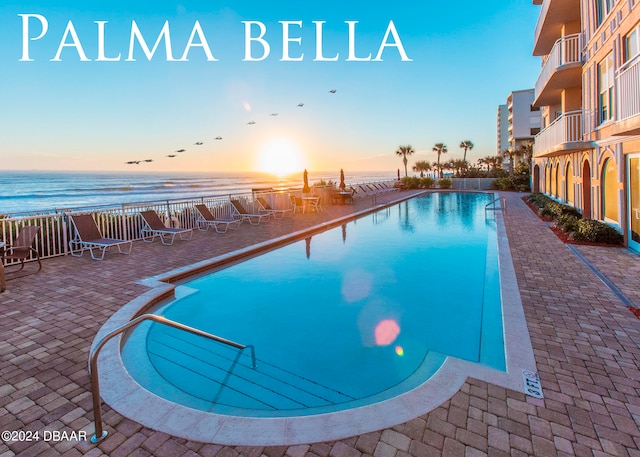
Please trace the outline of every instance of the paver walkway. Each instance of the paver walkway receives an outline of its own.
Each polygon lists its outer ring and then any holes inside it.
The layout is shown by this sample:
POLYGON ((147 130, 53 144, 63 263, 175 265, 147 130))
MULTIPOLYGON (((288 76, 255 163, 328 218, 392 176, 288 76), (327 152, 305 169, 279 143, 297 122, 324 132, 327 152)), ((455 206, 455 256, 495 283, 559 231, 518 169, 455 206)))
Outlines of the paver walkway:
MULTIPOLYGON (((640 322, 609 289, 522 203, 519 194, 505 193, 509 208, 505 221, 520 291, 545 398, 541 400, 470 378, 457 394, 434 411, 392 428, 338 441, 286 447, 231 447, 187 441, 145 428, 105 406, 104 420, 110 436, 97 446, 87 441, 55 441, 21 442, 0 440, 0 457, 19 456, 175 456, 258 457, 336 457, 517 456, 640 456, 640 322)), ((89 346, 100 326, 121 306, 148 289, 135 281, 336 217, 366 206, 371 202, 362 201, 352 206, 329 206, 324 213, 303 215, 255 227, 244 223, 239 231, 222 234, 196 232, 192 241, 167 245, 135 243, 131 256, 108 253, 104 262, 66 257, 46 260, 41 273, 9 281, 7 291, 0 296, 0 431, 67 431, 86 431, 89 436, 93 431, 87 360, 89 346)), ((623 249, 579 246, 578 250, 623 291, 629 299, 640 306, 640 257, 623 249)))

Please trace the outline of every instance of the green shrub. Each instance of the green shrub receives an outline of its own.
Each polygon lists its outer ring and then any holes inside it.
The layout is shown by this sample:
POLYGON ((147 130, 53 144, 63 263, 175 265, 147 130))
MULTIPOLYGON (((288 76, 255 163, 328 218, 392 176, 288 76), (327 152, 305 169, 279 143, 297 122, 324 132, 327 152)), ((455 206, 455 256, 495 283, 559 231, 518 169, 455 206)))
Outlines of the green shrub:
POLYGON ((577 228, 573 235, 573 239, 579 241, 585 241, 610 244, 622 244, 623 240, 623 236, 614 228, 600 221, 589 219, 582 219, 578 221, 577 228))
POLYGON ((411 176, 413 177, 403 177, 401 180, 405 187, 409 189, 416 189, 420 188, 420 178, 415 177, 411 176))
POLYGON ((528 201, 539 208, 543 207, 544 205, 545 200, 548 200, 544 195, 538 192, 536 192, 528 196, 528 201))
POLYGON ((561 214, 555 221, 555 225, 563 231, 563 232, 568 233, 574 232, 578 230, 579 224, 580 219, 571 214, 561 214))
POLYGON ((422 177, 424 178, 420 178, 421 184, 420 183, 421 188, 433 188, 435 185, 435 179, 430 177, 422 177))
POLYGON ((438 180, 439 188, 442 189, 449 189, 452 187, 452 183, 451 179, 445 178, 438 180))
POLYGON ((510 189, 512 184, 510 178, 508 177, 501 177, 496 179, 495 179, 492 184, 492 188, 494 189, 501 190, 505 191, 510 189))
POLYGON ((550 207, 545 205, 546 206, 539 207, 538 214, 543 217, 546 217, 553 218, 554 214, 550 207))

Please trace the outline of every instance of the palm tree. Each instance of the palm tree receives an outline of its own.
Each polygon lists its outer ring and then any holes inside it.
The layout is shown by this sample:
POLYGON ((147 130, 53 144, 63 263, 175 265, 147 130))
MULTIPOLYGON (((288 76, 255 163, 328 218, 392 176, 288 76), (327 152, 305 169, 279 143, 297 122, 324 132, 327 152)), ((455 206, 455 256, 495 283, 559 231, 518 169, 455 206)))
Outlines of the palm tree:
POLYGON ((532 158, 533 152, 533 144, 531 143, 525 143, 520 146, 519 150, 519 154, 520 156, 525 158, 527 162, 530 162, 532 158))
POLYGON ((427 161, 416 161, 413 167, 412 166, 412 170, 416 172, 420 172, 420 176, 424 178, 424 172, 430 171, 432 168, 431 164, 427 161))
POLYGON ((440 165, 440 160, 441 154, 446 154, 448 151, 447 146, 443 143, 437 143, 432 149, 433 151, 437 153, 437 167, 439 171, 439 177, 442 178, 442 168, 440 165))
POLYGON ((517 155, 516 151, 515 151, 510 148, 502 151, 502 153, 504 157, 508 157, 509 159, 510 176, 513 176, 513 172, 515 164, 515 156, 517 155))
POLYGON ((474 147, 474 145, 472 141, 468 140, 465 140, 461 142, 459 147, 463 149, 464 149, 464 152, 463 159, 466 163, 466 156, 467 150, 472 150, 474 147))
POLYGON ((405 145, 403 146, 399 146, 398 151, 397 149, 395 153, 399 156, 402 156, 405 169, 405 176, 408 176, 407 166, 407 162, 408 162, 407 156, 410 155, 414 154, 415 150, 409 145, 405 145))
POLYGON ((460 177, 462 175, 462 171, 467 169, 468 167, 466 160, 465 160, 456 159, 451 161, 452 168, 455 170, 456 176, 456 177, 460 177))

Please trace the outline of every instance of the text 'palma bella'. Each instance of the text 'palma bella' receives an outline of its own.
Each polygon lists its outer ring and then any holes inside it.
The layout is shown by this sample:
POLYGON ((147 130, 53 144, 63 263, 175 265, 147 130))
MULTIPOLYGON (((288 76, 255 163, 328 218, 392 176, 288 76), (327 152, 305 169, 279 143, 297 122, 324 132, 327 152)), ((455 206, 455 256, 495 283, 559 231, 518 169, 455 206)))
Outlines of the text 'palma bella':
MULTIPOLYGON (((172 44, 172 39, 169 20, 165 21, 151 48, 134 19, 131 24, 127 57, 123 59, 122 52, 115 55, 107 55, 106 46, 106 26, 109 21, 96 21, 97 47, 94 59, 89 58, 72 21, 68 22, 63 34, 59 37, 57 51, 50 61, 63 61, 62 54, 66 48, 72 48, 80 61, 100 61, 104 62, 123 61, 136 61, 136 51, 142 52, 148 61, 152 60, 163 42, 164 44, 164 60, 169 61, 189 61, 189 55, 193 48, 199 48, 208 61, 218 61, 213 53, 200 22, 196 20, 180 57, 176 58, 172 44)), ((356 26, 359 21, 345 21, 348 34, 348 55, 344 61, 382 61, 384 51, 388 48, 396 49, 401 61, 410 61, 393 21, 389 21, 375 56, 371 53, 364 55, 356 55, 356 26)), ((241 21, 244 26, 244 61, 264 61, 271 55, 271 46, 265 37, 267 32, 267 26, 259 21, 241 21)), ((19 14, 22 19, 22 56, 19 61, 35 61, 30 56, 30 46, 36 46, 38 41, 51 39, 48 35, 49 24, 47 18, 38 14, 19 14)), ((279 21, 282 40, 282 52, 279 61, 303 61, 306 55, 299 49, 302 45, 302 38, 299 34, 303 27, 303 21, 279 21)), ((315 28, 315 55, 312 61, 341 61, 339 53, 328 56, 324 55, 323 42, 323 26, 326 21, 312 21, 315 28)))

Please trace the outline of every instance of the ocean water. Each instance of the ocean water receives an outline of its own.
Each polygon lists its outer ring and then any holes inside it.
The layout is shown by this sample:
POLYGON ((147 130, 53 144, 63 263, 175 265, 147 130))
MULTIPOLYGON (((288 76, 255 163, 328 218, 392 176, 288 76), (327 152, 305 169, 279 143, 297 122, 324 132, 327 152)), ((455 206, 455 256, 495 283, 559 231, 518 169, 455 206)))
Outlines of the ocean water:
MULTIPOLYGON (((25 171, 0 171, 0 214, 47 212, 53 212, 57 210, 127 203, 231 194, 245 192, 258 188, 302 188, 302 174, 283 178, 279 178, 263 173, 196 173, 156 173, 25 171)), ((384 179, 391 179, 396 176, 395 172, 345 173, 345 182, 350 183, 368 182, 384 179)), ((339 181, 339 172, 331 173, 314 173, 309 171, 309 185, 322 180, 339 181)))

